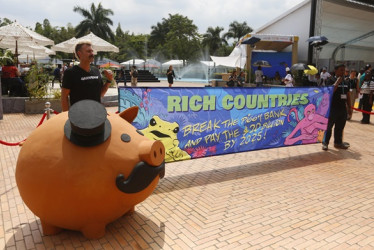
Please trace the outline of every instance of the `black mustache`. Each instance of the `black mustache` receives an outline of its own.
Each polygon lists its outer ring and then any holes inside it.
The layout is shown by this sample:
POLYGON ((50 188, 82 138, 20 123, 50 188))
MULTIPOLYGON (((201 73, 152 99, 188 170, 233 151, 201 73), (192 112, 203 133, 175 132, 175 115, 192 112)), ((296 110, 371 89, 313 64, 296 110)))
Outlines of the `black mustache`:
POLYGON ((164 177, 165 173, 165 161, 160 166, 156 167, 150 165, 145 162, 139 162, 134 168, 126 180, 123 174, 119 174, 116 178, 116 185, 119 190, 125 193, 137 193, 143 190, 148 187, 151 182, 159 175, 160 179, 164 177))

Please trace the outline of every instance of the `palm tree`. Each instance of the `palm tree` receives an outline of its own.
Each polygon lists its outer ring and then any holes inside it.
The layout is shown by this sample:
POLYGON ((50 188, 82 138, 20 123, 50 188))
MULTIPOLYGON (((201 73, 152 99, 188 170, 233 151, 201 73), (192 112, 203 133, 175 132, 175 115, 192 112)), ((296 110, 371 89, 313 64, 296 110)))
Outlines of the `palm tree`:
POLYGON ((93 2, 89 11, 79 6, 75 6, 73 10, 83 15, 85 19, 79 23, 76 29, 76 36, 79 37, 87 34, 91 32, 105 40, 114 40, 114 35, 112 31, 108 25, 113 25, 112 19, 108 18, 109 15, 113 15, 113 11, 110 9, 106 9, 102 7, 101 3, 98 4, 97 9, 93 2))
POLYGON ((232 38, 237 39, 236 42, 245 35, 253 31, 253 29, 252 28, 248 26, 246 22, 240 23, 236 21, 234 21, 229 25, 229 29, 227 33, 223 36, 227 39, 228 38, 232 38))
POLYGON ((166 36, 169 31, 170 30, 168 21, 164 18, 162 23, 159 22, 158 21, 156 26, 151 26, 152 32, 151 30, 150 38, 150 42, 157 45, 162 45, 165 43, 166 37, 166 36))
POLYGON ((227 44, 227 42, 224 38, 220 36, 220 33, 225 29, 217 26, 216 28, 210 27, 209 26, 206 32, 203 36, 202 46, 210 48, 209 49, 210 56, 211 55, 215 55, 215 53, 222 45, 227 44))

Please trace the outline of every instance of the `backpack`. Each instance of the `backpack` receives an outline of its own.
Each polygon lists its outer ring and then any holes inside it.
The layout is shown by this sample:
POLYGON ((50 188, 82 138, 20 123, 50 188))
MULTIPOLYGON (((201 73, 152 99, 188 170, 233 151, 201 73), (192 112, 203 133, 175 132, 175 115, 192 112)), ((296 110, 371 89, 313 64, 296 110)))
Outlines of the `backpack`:
POLYGON ((132 77, 137 78, 138 76, 138 71, 136 70, 135 69, 132 73, 132 77))

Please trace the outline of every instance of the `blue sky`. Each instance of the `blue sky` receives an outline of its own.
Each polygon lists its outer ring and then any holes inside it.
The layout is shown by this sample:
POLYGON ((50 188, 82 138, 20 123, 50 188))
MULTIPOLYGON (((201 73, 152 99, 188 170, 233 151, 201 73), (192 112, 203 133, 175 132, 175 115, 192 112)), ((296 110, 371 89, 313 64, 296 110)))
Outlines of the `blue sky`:
POLYGON ((123 31, 130 31, 136 34, 145 33, 150 33, 152 25, 162 21, 162 18, 168 18, 168 14, 179 14, 189 17, 199 29, 199 33, 205 33, 209 26, 215 27, 219 26, 224 28, 224 32, 226 32, 231 22, 235 21, 242 22, 246 21, 248 25, 254 29, 258 28, 305 0, 248 0, 244 1, 234 0, 169 0, 84 0, 77 1, 69 0, 54 1, 56 0, 0 0, 0 18, 8 18, 12 20, 16 20, 23 25, 34 28, 36 22, 42 23, 45 18, 49 20, 52 26, 62 26, 66 27, 69 22, 75 27, 83 18, 80 14, 73 12, 74 6, 78 6, 88 9, 93 1, 96 5, 101 2, 104 8, 109 8, 114 11, 114 15, 110 17, 114 23, 112 29, 114 32, 120 22, 123 31))

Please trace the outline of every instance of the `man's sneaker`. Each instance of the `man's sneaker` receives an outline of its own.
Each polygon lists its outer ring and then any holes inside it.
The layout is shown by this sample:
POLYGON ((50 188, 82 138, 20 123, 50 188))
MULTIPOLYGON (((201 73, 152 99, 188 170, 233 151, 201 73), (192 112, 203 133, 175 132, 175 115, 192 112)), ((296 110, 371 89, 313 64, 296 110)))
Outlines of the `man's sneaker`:
POLYGON ((322 143, 322 150, 327 151, 328 149, 328 145, 326 143, 322 143))
POLYGON ((343 142, 343 144, 349 147, 350 147, 350 143, 346 142, 343 142))
POLYGON ((350 147, 346 144, 342 143, 340 144, 334 144, 334 147, 340 149, 347 149, 350 147))

